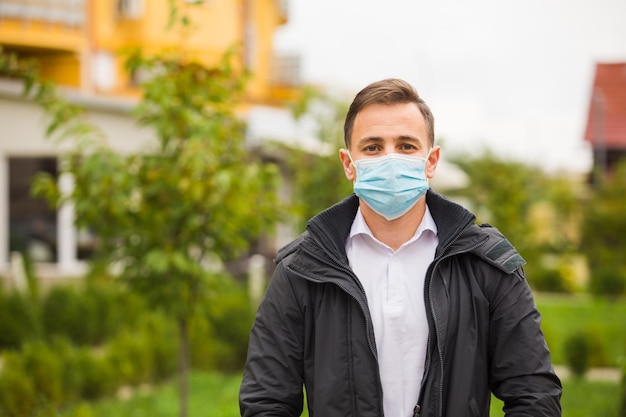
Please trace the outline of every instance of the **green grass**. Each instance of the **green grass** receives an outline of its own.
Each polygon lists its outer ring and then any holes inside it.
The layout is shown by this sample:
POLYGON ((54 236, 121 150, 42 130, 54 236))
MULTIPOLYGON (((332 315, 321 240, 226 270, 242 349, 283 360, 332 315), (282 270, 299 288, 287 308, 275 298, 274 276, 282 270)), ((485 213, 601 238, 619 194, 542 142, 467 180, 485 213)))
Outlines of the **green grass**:
POLYGON ((553 362, 557 364, 565 364, 564 353, 564 341, 577 330, 587 330, 594 333, 604 350, 604 362, 601 366, 618 366, 624 361, 626 353, 626 299, 611 300, 594 298, 584 295, 578 295, 572 296, 544 294, 536 294, 536 301, 543 318, 542 325, 553 358, 553 362))
MULTIPOLYGON (((561 402, 563 412, 562 417, 587 417, 591 416, 614 417, 619 417, 618 413, 619 407, 619 387, 618 383, 581 380, 566 380, 561 382, 563 383, 563 394, 561 402)), ((503 402, 493 397, 490 412, 490 417, 500 417, 504 416, 502 409, 503 402)))
MULTIPOLYGON (((215 373, 192 372, 190 379, 190 388, 188 408, 188 417, 234 417, 239 416, 238 399, 238 392, 241 379, 241 374, 227 375, 215 373)), ((178 417, 179 406, 178 401, 178 384, 174 381, 158 387, 150 393, 138 394, 127 400, 105 400, 92 405, 93 417, 178 417)))
MULTIPOLYGON (((237 398, 241 374, 227 375, 215 373, 204 373, 194 372, 190 379, 189 417, 239 417, 237 398)), ((619 384, 610 382, 593 382, 585 380, 565 380, 564 385, 564 394, 562 399, 563 417, 586 417, 591 416, 618 417, 619 393, 619 384)), ((139 394, 126 401, 112 400, 101 401, 91 406, 90 417, 176 417, 178 412, 177 385, 172 382, 159 387, 149 393, 139 394)), ((501 401, 494 399, 491 409, 491 417, 500 417, 504 415, 501 401)), ((309 415, 305 412, 303 416, 309 415)))

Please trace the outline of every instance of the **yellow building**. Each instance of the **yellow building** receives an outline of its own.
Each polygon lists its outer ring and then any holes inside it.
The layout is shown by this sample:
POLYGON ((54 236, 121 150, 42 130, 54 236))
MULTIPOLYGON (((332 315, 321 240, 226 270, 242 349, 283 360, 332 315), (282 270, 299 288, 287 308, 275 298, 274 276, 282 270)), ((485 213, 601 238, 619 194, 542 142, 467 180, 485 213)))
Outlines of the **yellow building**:
POLYGON ((149 53, 169 48, 183 49, 209 66, 232 46, 239 46, 242 51, 242 64, 255 74, 248 88, 249 99, 254 102, 274 102, 282 96, 284 87, 297 85, 297 73, 282 65, 291 61, 274 56, 272 39, 276 29, 287 21, 287 1, 280 0, 176 0, 175 7, 179 14, 187 14, 191 19, 189 34, 168 26, 170 15, 169 0, 1 0, 0 5, 0 43, 5 49, 19 52, 23 56, 33 57, 40 61, 43 75, 62 85, 74 87, 84 92, 112 95, 128 94, 135 87, 133 75, 124 72, 122 51, 139 46, 149 53), (272 69, 286 69, 279 74, 272 69))
MULTIPOLYGON (((273 40, 275 31, 288 20, 287 0, 174 0, 176 10, 191 17, 191 29, 186 33, 167 29, 170 16, 170 0, 0 0, 0 44, 4 49, 40 61, 43 76, 53 80, 66 91, 69 99, 86 107, 90 120, 104 131, 112 147, 121 151, 134 151, 153 138, 153 132, 137 126, 130 113, 138 99, 137 75, 125 72, 123 50, 140 46, 148 53, 170 48, 184 51, 209 66, 235 45, 241 48, 241 65, 251 71, 252 77, 247 86, 245 106, 249 124, 249 138, 253 143, 266 138, 276 138, 285 133, 271 130, 290 125, 285 110, 279 107, 298 84, 298 57, 277 57, 274 51, 273 40)), ((74 229, 70 207, 51 213, 43 203, 33 201, 28 192, 31 175, 39 171, 57 172, 58 146, 46 139, 41 109, 21 96, 21 86, 13 80, 0 79, 0 276, 9 274, 11 253, 28 250, 42 273, 66 275, 80 272, 83 245, 80 234, 74 229)))

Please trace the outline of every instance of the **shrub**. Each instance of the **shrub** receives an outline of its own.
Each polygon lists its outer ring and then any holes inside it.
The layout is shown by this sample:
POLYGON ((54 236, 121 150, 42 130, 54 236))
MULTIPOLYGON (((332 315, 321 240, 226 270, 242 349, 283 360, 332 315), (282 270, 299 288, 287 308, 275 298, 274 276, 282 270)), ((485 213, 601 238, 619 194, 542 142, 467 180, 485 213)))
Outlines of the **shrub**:
POLYGON ((81 398, 85 400, 95 400, 114 393, 116 386, 115 387, 114 373, 109 363, 103 358, 95 356, 93 353, 84 348, 77 352, 75 359, 75 363, 76 369, 79 369, 80 381, 79 393, 81 398))
POLYGON ((85 348, 77 350, 65 339, 56 338, 49 345, 41 341, 27 343, 21 352, 12 352, 6 355, 4 366, 5 370, 0 376, 0 416, 56 416, 58 410, 82 399, 93 400, 115 392, 111 372, 107 370, 104 361, 85 348))
POLYGON ((118 385, 135 385, 147 382, 154 382, 169 377, 176 371, 178 362, 178 339, 174 323, 159 313, 152 313, 139 318, 135 326, 129 327, 120 332, 109 344, 106 351, 106 358, 113 372, 118 385))
POLYGON ((553 269, 537 268, 532 278, 533 288, 540 291, 553 292, 570 292, 570 289, 562 273, 557 269, 553 269))
POLYGON ((212 333, 206 315, 197 315, 191 320, 189 333, 190 339, 190 355, 191 367, 194 369, 207 371, 215 368, 217 363, 215 352, 216 347, 212 337, 212 333))
POLYGON ((66 339, 57 338, 52 341, 50 345, 53 351, 63 365, 62 374, 63 389, 64 395, 64 404, 75 402, 79 400, 94 400, 105 396, 114 393, 115 389, 113 374, 108 364, 98 353, 91 348, 82 347, 76 348, 69 343, 66 339))
POLYGON ((6 294, 0 292, 0 350, 5 349, 19 349, 23 343, 35 337, 38 333, 38 320, 35 305, 22 295, 18 293, 14 292, 6 294))
POLYGON ((49 342, 50 349, 56 357, 62 368, 60 372, 60 376, 63 393, 63 403, 65 404, 73 402, 81 398, 80 394, 82 381, 82 370, 77 361, 77 350, 66 338, 56 337, 49 342))
MULTIPOLYGON (((41 309, 46 338, 35 338, 26 334, 8 340, 15 340, 12 346, 22 349, 4 352, 4 372, 0 373, 0 416, 57 416, 62 409, 71 410, 67 406, 81 400, 92 401, 114 393, 123 384, 135 385, 146 382, 152 382, 169 377, 176 371, 178 343, 174 323, 163 315, 145 311, 145 304, 140 296, 103 285, 89 285, 85 290, 64 286, 53 287, 42 299, 41 309), (92 345, 98 341, 106 344, 98 348, 92 345)), ((17 293, 0 298, 0 329, 11 329, 4 317, 29 317, 34 321, 36 307, 28 303, 17 293), (4 316, 5 311, 16 311, 25 313, 4 316)), ((89 409, 75 409, 75 415, 89 415, 89 409)), ((23 328, 34 328, 34 324, 23 328)))
POLYGON ((171 376, 176 372, 178 364, 178 352, 179 346, 176 326, 172 321, 159 314, 153 314, 144 318, 144 322, 140 326, 145 333, 148 341, 147 343, 150 349, 149 353, 152 357, 153 365, 151 376, 154 381, 162 380, 171 376))
POLYGON ((76 344, 85 344, 93 339, 94 313, 94 309, 92 305, 84 299, 77 289, 67 286, 57 286, 52 288, 42 301, 42 318, 44 330, 48 337, 57 336, 64 336, 76 344))
POLYGON ((21 353, 21 359, 23 370, 31 380, 40 400, 47 404, 57 407, 66 402, 65 391, 63 376, 64 364, 61 363, 60 356, 48 345, 41 341, 37 341, 25 344, 21 353))
POLYGON ((133 332, 129 330, 124 330, 117 335, 107 347, 106 359, 111 367, 115 381, 117 386, 128 385, 137 385, 149 381, 152 373, 153 358, 150 354, 149 340, 144 333, 133 332))
POLYGON ((101 287, 88 286, 82 296, 83 311, 89 314, 90 325, 87 327, 89 334, 85 336, 84 343, 92 345, 99 345, 115 334, 117 328, 123 320, 116 321, 115 312, 120 308, 120 304, 116 302, 118 298, 113 290, 105 287, 101 287))
POLYGON ((245 287, 230 280, 225 280, 219 290, 219 295, 215 297, 205 307, 205 319, 208 323, 207 335, 208 339, 203 342, 210 345, 205 349, 212 354, 212 365, 215 370, 229 372, 242 369, 246 359, 250 328, 254 317, 254 313, 250 306, 248 295, 245 287))
POLYGON ((592 294, 600 296, 606 296, 613 297, 625 294, 626 292, 626 278, 619 273, 619 269, 605 268, 598 268, 592 272, 589 289, 592 294))
POLYGON ((79 404, 78 406, 71 408, 73 409, 67 412, 69 413, 64 413, 63 416, 66 417, 94 417, 94 413, 91 408, 88 404, 79 404))
POLYGON ((609 365, 609 359, 607 354, 606 341, 603 337, 603 332, 594 326, 590 326, 585 329, 585 332, 589 341, 590 349, 590 354, 589 363, 591 367, 604 367, 609 365))
POLYGON ((64 336, 77 345, 100 345, 106 340, 116 335, 122 327, 127 327, 132 324, 135 317, 139 317, 145 306, 139 296, 120 290, 109 285, 102 285, 90 284, 84 290, 68 286, 57 286, 51 289, 42 300, 42 319, 45 333, 49 339, 55 336, 64 336))
POLYGON ((23 370, 17 358, 10 358, 6 357, 3 370, 0 374, 0 415, 8 417, 21 417, 30 415, 35 410, 37 401, 35 388, 31 380, 27 376, 23 370))
POLYGON ((592 328, 589 328, 584 330, 580 330, 567 337, 564 344, 565 348, 565 357, 566 363, 574 376, 579 377, 583 377, 586 373, 590 366, 606 366, 607 362, 606 351, 599 332, 592 328))
POLYGON ((93 283, 88 285, 83 296, 84 301, 91 305, 90 309, 92 313, 93 325, 91 329, 92 333, 89 343, 93 345, 98 345, 115 336, 122 328, 126 328, 138 325, 138 319, 143 316, 146 310, 145 303, 139 295, 116 287, 109 282, 98 285, 93 283))
POLYGON ((566 339, 565 346, 565 357, 571 373, 576 377, 583 377, 586 373, 589 367, 590 349, 591 351, 589 340, 584 332, 578 332, 571 335, 566 339))

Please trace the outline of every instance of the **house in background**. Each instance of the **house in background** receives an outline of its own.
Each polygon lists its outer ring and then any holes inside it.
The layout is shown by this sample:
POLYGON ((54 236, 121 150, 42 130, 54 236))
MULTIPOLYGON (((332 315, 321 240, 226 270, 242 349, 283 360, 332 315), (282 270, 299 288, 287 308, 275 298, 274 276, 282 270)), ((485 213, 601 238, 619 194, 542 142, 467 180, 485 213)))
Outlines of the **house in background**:
MULTIPOLYGON (((130 113, 138 101, 137 74, 130 74, 124 68, 124 58, 119 52, 125 48, 140 46, 148 53, 181 46, 178 32, 166 30, 169 16, 169 0, 0 0, 0 44, 4 50, 40 61, 43 76, 54 81, 71 101, 86 107, 89 120, 103 130, 112 148, 122 152, 132 152, 155 140, 153 132, 136 124, 130 113)), ((11 253, 26 252, 34 261, 39 276, 68 276, 81 274, 84 269, 82 258, 88 257, 94 238, 75 229, 71 205, 52 212, 45 203, 30 196, 30 180, 35 173, 45 171, 56 175, 59 155, 62 149, 45 137, 43 114, 40 108, 21 96, 22 86, 14 80, 0 79, 0 276, 9 275, 11 253)), ((190 12, 195 30, 185 40, 185 50, 201 62, 211 65, 235 44, 242 48, 241 66, 249 69, 253 75, 247 86, 242 112, 244 118, 252 118, 250 137, 257 141, 281 136, 271 127, 283 125, 290 113, 280 105, 299 85, 298 56, 281 57, 274 54, 273 35, 288 19, 287 1, 283 0, 176 0, 177 6, 190 12)))
MULTIPOLYGON (((53 80, 68 99, 86 109, 89 121, 102 130, 111 147, 120 152, 134 152, 155 141, 155 135, 150 129, 139 126, 131 114, 139 99, 138 81, 142 74, 130 74, 124 68, 124 58, 119 51, 138 46, 148 53, 168 48, 180 48, 180 33, 167 30, 170 0, 0 0, 0 45, 5 50, 39 61, 44 78, 53 80)), ((52 211, 44 201, 30 197, 30 183, 34 174, 44 171, 56 176, 62 147, 45 137, 44 114, 40 108, 22 96, 22 85, 14 80, 0 78, 0 277, 12 276, 12 254, 25 253, 33 260, 37 276, 43 277, 69 277, 82 275, 95 240, 87 231, 75 230, 71 205, 52 211)), ((320 145, 310 120, 295 120, 284 104, 300 88, 300 56, 291 54, 286 56, 275 52, 273 41, 275 32, 288 21, 288 0, 174 0, 177 6, 191 13, 194 30, 184 41, 184 49, 198 60, 210 66, 235 44, 241 47, 241 65, 252 72, 240 113, 247 123, 247 141, 265 161, 277 162, 280 157, 264 149, 264 143, 276 140, 319 153, 320 145)), ((460 188, 467 182, 466 175, 453 165, 441 161, 432 184, 436 190, 460 188)), ((263 255, 272 258, 275 249, 285 244, 299 233, 287 225, 279 225, 272 242, 267 242, 263 255)), ((71 187, 71 178, 60 177, 60 187, 71 187)))
POLYGON ((585 140, 591 144, 593 152, 593 171, 602 175, 610 175, 619 161, 626 160, 626 63, 597 63, 591 96, 585 135, 585 140))

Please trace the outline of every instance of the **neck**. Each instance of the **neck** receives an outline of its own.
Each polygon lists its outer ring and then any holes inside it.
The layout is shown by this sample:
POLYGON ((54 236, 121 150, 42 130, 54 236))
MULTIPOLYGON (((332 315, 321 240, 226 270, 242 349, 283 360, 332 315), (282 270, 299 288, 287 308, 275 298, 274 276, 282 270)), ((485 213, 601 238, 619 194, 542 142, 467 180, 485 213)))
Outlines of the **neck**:
POLYGON ((426 208, 424 196, 406 213, 402 216, 396 219, 390 221, 374 211, 362 201, 360 207, 364 218, 373 235, 381 242, 387 245, 395 251, 396 251, 405 243, 413 237, 423 218, 426 208))

